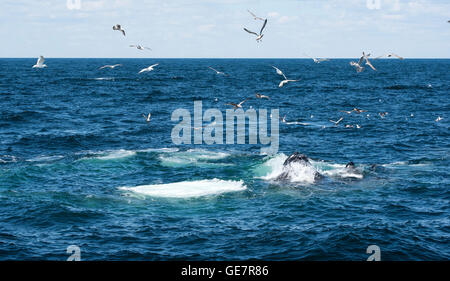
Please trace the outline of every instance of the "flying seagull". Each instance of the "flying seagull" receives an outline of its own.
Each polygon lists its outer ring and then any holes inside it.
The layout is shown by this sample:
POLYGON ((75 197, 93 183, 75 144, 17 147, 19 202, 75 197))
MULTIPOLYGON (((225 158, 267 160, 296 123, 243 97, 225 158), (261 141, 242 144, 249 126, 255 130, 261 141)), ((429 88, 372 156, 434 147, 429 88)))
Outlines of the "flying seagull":
POLYGON ((376 70, 370 62, 368 58, 371 55, 369 54, 366 55, 364 51, 363 54, 361 58, 360 58, 358 62, 350 62, 350 65, 355 67, 358 73, 363 71, 364 70, 364 66, 363 68, 362 64, 364 61, 365 59, 366 63, 365 64, 370 66, 372 69, 376 71, 376 70))
POLYGON ((122 66, 122 64, 116 64, 114 65, 105 65, 99 68, 100 69, 108 68, 113 69, 119 66, 122 66))
POLYGON ((145 72, 153 71, 155 66, 157 66, 160 64, 154 64, 150 66, 141 70, 140 70, 139 74, 145 72))
POLYGON ((116 25, 112 27, 114 31, 115 30, 121 31, 124 36, 126 36, 125 34, 125 30, 123 29, 122 28, 120 24, 116 24, 116 25))
POLYGON ((151 115, 151 113, 148 113, 148 115, 144 114, 141 115, 145 118, 146 118, 147 123, 151 122, 150 121, 151 115))
POLYGON ((300 80, 295 80, 287 79, 287 78, 281 70, 274 66, 272 66, 276 71, 277 74, 283 76, 284 78, 285 79, 281 81, 278 86, 280 88, 282 87, 289 82, 296 82, 300 80))
POLYGON ((358 114, 362 113, 363 112, 367 112, 367 110, 357 109, 359 108, 355 108, 352 110, 358 114))
POLYGON ((256 98, 263 99, 263 98, 268 99, 270 99, 269 96, 264 95, 257 93, 255 93, 256 98))
POLYGON ((378 59, 386 57, 389 58, 395 57, 401 60, 405 59, 404 58, 398 55, 393 53, 388 53, 390 54, 385 54, 381 56, 376 57, 375 59, 378 59))
POLYGON ((264 21, 265 19, 262 18, 257 16, 249 10, 246 10, 253 16, 254 20, 260 20, 264 21))
POLYGON ((313 59, 314 63, 318 63, 316 64, 326 61, 330 61, 330 59, 326 58, 315 58, 308 56, 310 55, 305 54, 306 56, 312 59, 313 59))
POLYGON ((267 19, 265 19, 262 27, 258 35, 256 32, 251 31, 246 28, 244 28, 245 31, 256 36, 257 36, 256 39, 257 42, 261 42, 260 41, 264 35, 265 34, 262 34, 263 31, 267 23, 267 19))
POLYGON ((328 120, 336 125, 334 126, 337 126, 343 119, 343 117, 340 118, 340 119, 336 121, 332 120, 328 120))
POLYGON ((228 75, 223 72, 217 70, 213 68, 208 66, 208 68, 216 72, 216 74, 220 75, 224 75, 226 76, 228 75))
POLYGON ((237 104, 233 103, 227 103, 227 105, 229 105, 233 106, 234 109, 242 108, 242 104, 249 99, 246 99, 237 104))
POLYGON ((435 121, 436 122, 438 122, 442 120, 443 118, 439 116, 438 117, 435 121))
POLYGON ((146 50, 144 49, 153 50, 151 48, 139 45, 131 45, 128 47, 134 47, 138 49, 139 50, 146 50))
POLYGON ((32 68, 43 68, 48 67, 46 66, 48 65, 44 64, 45 58, 43 56, 39 56, 39 57, 35 65, 32 66, 32 68))

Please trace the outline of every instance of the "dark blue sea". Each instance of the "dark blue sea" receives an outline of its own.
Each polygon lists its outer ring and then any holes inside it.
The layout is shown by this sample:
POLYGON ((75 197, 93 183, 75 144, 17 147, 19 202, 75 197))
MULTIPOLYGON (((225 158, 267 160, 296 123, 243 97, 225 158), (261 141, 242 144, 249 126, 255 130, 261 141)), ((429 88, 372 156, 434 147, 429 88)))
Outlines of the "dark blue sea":
POLYGON ((66 260, 69 256, 66 250, 71 244, 79 247, 83 260, 368 260, 368 245, 379 246, 382 260, 450 260, 450 183, 449 179, 450 61, 436 59, 372 60, 377 72, 367 68, 359 74, 349 65, 350 59, 338 59, 317 64, 311 60, 289 59, 46 59, 46 69, 31 69, 37 58, 0 60, 0 260, 66 260), (279 122, 279 151, 274 154, 261 153, 262 144, 174 144, 170 134, 177 122, 171 121, 172 112, 182 107, 193 113, 194 101, 202 101, 203 111, 214 107, 225 113, 229 102, 238 103, 246 98, 244 109, 279 109, 280 116, 286 115, 286 123, 279 122), (299 171, 289 180, 277 181, 285 158, 297 151, 310 157, 313 168, 299 171), (290 79, 302 79, 279 88, 280 77, 270 65, 278 66, 290 79), (102 64, 124 64, 116 69, 98 69, 102 64), (139 70, 159 62, 152 72, 138 74, 139 70), (355 107, 368 111, 348 114, 340 111, 355 107), (349 171, 344 165, 354 161, 356 172, 349 171), (226 72, 229 76, 217 75, 208 66, 226 72), (270 100, 254 98, 256 92, 269 96, 270 100), (149 124, 141 114, 153 113, 149 124), (322 178, 315 180, 311 171, 322 173, 322 178), (328 120, 336 120, 343 118, 337 127, 328 120), (382 119, 379 112, 389 112, 382 119))

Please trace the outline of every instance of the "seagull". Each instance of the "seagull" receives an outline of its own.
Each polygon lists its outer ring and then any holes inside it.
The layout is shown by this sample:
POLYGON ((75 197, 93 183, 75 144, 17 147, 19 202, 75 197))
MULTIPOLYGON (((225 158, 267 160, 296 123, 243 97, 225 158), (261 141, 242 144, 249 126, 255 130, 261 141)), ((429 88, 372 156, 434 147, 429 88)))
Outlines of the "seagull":
POLYGON ((375 71, 376 71, 375 67, 371 64, 368 58, 370 55, 371 54, 367 54, 367 56, 363 51, 363 58, 364 58, 366 62, 365 64, 368 65, 375 71))
POLYGON ((437 122, 438 122, 443 119, 442 117, 438 116, 438 118, 434 121, 437 122))
POLYGON ((329 121, 335 124, 336 127, 343 119, 343 117, 341 117, 338 121, 330 120, 329 121))
POLYGON ((263 21, 266 20, 262 18, 257 16, 249 10, 247 10, 254 18, 254 20, 261 20, 263 21))
POLYGON ((286 83, 291 82, 296 82, 300 80, 293 80, 287 79, 287 78, 281 70, 274 66, 272 66, 276 71, 277 74, 283 76, 284 78, 285 79, 280 82, 278 87, 280 88, 284 86, 286 83))
POLYGON ((111 28, 113 28, 113 30, 117 30, 121 31, 124 36, 126 36, 125 34, 125 30, 121 28, 121 25, 119 24, 117 24, 111 28))
POLYGON ((368 57, 371 55, 369 54, 366 55, 364 51, 363 54, 364 55, 360 58, 358 62, 353 62, 355 61, 350 62, 350 65, 355 67, 358 74, 364 70, 364 67, 362 65, 363 62, 366 61, 366 65, 369 65, 372 69, 376 71, 376 70, 373 66, 368 59, 368 57))
POLYGON ((359 129, 362 127, 358 124, 356 124, 356 128, 359 129))
POLYGON ((289 82, 297 82, 301 80, 293 80, 287 79, 282 81, 281 81, 278 86, 280 88, 282 87, 289 82))
POLYGON ((326 61, 330 61, 330 59, 326 58, 315 58, 308 56, 310 55, 304 54, 307 56, 312 59, 313 59, 314 63, 318 63, 316 64, 326 61))
POLYGON ((352 110, 359 114, 362 112, 367 112, 367 110, 363 110, 356 108, 355 108, 352 110))
POLYGON ((286 123, 286 115, 285 115, 281 118, 280 118, 282 122, 282 123, 286 123))
POLYGON ((213 68, 208 66, 208 68, 216 72, 216 74, 220 75, 224 75, 226 76, 228 75, 223 72, 217 70, 213 68))
POLYGON ((346 123, 345 128, 354 128, 354 126, 349 124, 347 124, 346 123))
POLYGON ((256 98, 263 99, 263 98, 268 99, 270 99, 269 96, 264 95, 257 93, 255 93, 256 98))
POLYGON ((151 115, 151 113, 148 113, 148 115, 144 114, 141 115, 145 118, 146 118, 147 123, 151 122, 150 121, 151 115))
POLYGON ((46 66, 48 65, 44 64, 45 58, 43 56, 39 56, 39 57, 35 65, 32 66, 32 68, 43 68, 48 67, 46 66))
POLYGON ((242 104, 249 99, 246 99, 237 104, 233 103, 227 103, 227 105, 229 105, 233 106, 234 109, 242 108, 242 104))
POLYGON ((134 47, 138 49, 139 50, 145 50, 143 49, 153 50, 151 48, 139 45, 131 45, 128 47, 134 47))
POLYGON ((105 65, 99 68, 100 69, 108 68, 113 69, 116 67, 121 66, 123 65, 121 64, 117 64, 113 65, 105 65))
POLYGON ((401 60, 405 59, 404 58, 400 56, 393 53, 388 53, 390 54, 386 54, 375 58, 375 59, 379 59, 385 57, 392 58, 390 57, 395 57, 401 60))
POLYGON ((267 18, 266 20, 265 18, 264 23, 258 35, 256 32, 251 31, 246 28, 244 28, 245 31, 251 34, 255 34, 253 35, 257 36, 256 39, 257 42, 261 42, 260 41, 264 35, 265 34, 262 34, 263 31, 267 23, 267 18))
POLYGON ((388 115, 388 112, 380 112, 379 114, 381 118, 385 118, 386 115, 388 115))
POLYGON ((145 72, 153 71, 155 66, 160 65, 158 64, 154 64, 150 66, 139 71, 139 74, 145 72))
POLYGON ((344 112, 345 113, 350 114, 354 111, 353 110, 349 111, 340 110, 340 112, 344 112))

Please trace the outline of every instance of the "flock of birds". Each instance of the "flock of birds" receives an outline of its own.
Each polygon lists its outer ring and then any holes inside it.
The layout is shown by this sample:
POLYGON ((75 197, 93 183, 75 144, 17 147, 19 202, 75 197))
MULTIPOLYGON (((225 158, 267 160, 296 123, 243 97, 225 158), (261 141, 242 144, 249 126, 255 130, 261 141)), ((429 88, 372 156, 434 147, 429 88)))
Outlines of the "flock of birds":
MULTIPOLYGON (((376 69, 369 60, 370 55, 363 52, 362 55, 358 61, 351 61, 350 65, 354 67, 357 73, 364 71, 365 67, 364 65, 368 65, 374 72, 376 69)), ((256 42, 261 42, 264 35, 263 32, 268 22, 267 18, 260 17, 248 10, 247 11, 255 20, 264 22, 263 23, 259 33, 254 32, 244 27, 243 29, 248 33, 256 36, 256 42)), ((297 82, 301 79, 288 79, 284 73, 279 68, 272 66, 275 69, 276 73, 284 78, 279 82, 278 87, 280 88, 290 82, 297 82)), ((45 59, 43 56, 39 56, 37 63, 31 67, 35 68, 46 68, 45 59)), ((402 60, 405 58, 393 53, 389 53, 384 55, 376 57, 373 59, 388 58, 396 58, 402 60)), ((138 74, 146 72, 150 72, 154 70, 154 68, 160 64, 156 63, 140 70, 138 74)), ((318 64, 326 61, 330 61, 332 59, 324 58, 315 58, 305 54, 308 57, 318 64)), ((248 100, 248 98, 238 103, 228 103, 225 105, 230 105, 235 109, 242 108, 243 103, 248 100)), ((113 30, 121 32, 123 36, 126 36, 126 32, 119 23, 112 27, 113 30)), ((141 51, 148 50, 152 50, 151 48, 137 44, 138 45, 128 45, 141 51)), ((367 111, 356 108, 349 111, 340 111, 349 114, 354 113, 359 114, 367 111)), ((106 65, 99 67, 100 70, 105 68, 114 69, 123 65, 121 64, 116 64, 112 65, 106 65)), ((208 65, 208 68, 215 72, 218 75, 228 76, 229 75, 212 67, 208 65)), ((270 97, 259 93, 255 93, 255 97, 259 99, 270 99, 270 97)), ((149 123, 151 118, 151 113, 141 115, 146 119, 146 123, 149 123)), ((340 117, 337 121, 328 120, 338 126, 345 117, 340 117)), ((360 124, 351 125, 347 123, 346 128, 361 128, 360 124)), ((388 112, 381 112, 377 114, 382 118, 385 118, 388 112)), ((286 114, 281 119, 282 123, 288 123, 286 120, 286 114)), ((438 122, 442 120, 442 117, 438 116, 438 118, 434 121, 438 122)), ((367 118, 371 115, 367 114, 367 118)), ((411 114, 411 118, 415 115, 411 114)))

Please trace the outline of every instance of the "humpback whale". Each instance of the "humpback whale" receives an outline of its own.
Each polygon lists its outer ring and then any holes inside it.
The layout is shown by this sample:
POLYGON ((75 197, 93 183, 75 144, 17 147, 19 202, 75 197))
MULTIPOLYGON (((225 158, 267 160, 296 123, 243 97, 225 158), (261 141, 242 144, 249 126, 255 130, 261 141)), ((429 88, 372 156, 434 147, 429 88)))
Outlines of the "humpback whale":
POLYGON ((292 178, 292 174, 295 174, 296 170, 296 169, 300 169, 304 168, 309 169, 314 173, 314 180, 317 180, 322 178, 323 176, 318 172, 314 169, 308 157, 305 155, 298 152, 295 152, 287 158, 283 164, 283 172, 275 179, 278 180, 287 180, 292 178))

